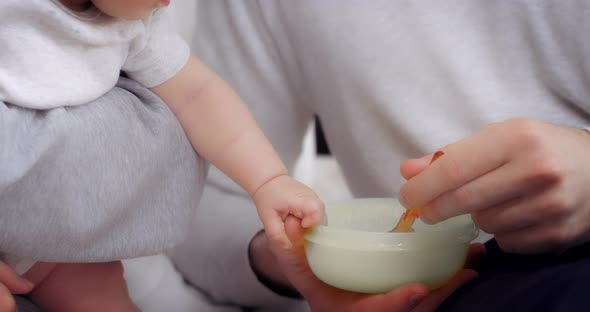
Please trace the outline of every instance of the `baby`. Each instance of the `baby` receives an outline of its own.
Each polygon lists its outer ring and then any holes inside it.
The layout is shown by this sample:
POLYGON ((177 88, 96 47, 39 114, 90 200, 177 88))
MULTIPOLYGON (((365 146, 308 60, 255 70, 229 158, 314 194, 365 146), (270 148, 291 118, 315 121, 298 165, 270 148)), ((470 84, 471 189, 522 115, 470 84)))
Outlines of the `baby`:
MULTIPOLYGON (((310 227, 320 224, 323 219, 323 204, 311 189, 289 177, 287 170, 243 103, 227 84, 189 52, 187 45, 175 34, 165 30, 162 14, 170 0, 1 0, 0 5, 0 40, 2 47, 0 54, 0 101, 25 108, 40 110, 85 104, 101 96, 115 86, 121 71, 151 90, 163 100, 177 117, 187 136, 196 151, 240 185, 252 197, 267 235, 273 244, 285 247, 288 243, 283 222, 289 214, 300 218, 303 227, 310 227)), ((33 300, 50 311, 137 311, 127 295, 119 262, 86 264, 58 264, 39 262, 24 268, 25 276, 36 284, 30 295, 33 300)), ((8 254, 2 259, 15 268, 24 263, 22 258, 12 262, 8 254)))

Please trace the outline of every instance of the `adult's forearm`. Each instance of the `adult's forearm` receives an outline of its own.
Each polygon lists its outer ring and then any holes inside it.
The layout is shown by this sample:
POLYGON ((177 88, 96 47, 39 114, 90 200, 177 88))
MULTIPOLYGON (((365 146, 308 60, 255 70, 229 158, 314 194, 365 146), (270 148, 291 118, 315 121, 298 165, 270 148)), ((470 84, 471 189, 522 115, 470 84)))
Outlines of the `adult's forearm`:
POLYGON ((194 153, 176 119, 161 100, 146 89, 127 79, 122 79, 117 88, 91 103, 82 106, 44 111, 28 110, 0 103, 0 226, 0 251, 44 261, 103 261, 133 257, 155 253, 176 244, 185 236, 191 215, 200 197, 205 173, 205 165, 194 153))
POLYGON ((248 251, 249 258, 252 269, 260 282, 276 293, 285 296, 295 298, 302 298, 300 294, 291 284, 280 268, 276 258, 270 249, 269 242, 263 231, 260 231, 252 240, 249 246, 248 251))

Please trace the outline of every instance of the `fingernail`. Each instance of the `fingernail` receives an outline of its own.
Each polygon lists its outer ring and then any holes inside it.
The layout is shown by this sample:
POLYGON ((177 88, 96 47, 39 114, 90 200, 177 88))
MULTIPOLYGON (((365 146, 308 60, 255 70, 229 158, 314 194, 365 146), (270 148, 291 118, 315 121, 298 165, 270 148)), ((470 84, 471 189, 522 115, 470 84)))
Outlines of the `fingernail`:
POLYGON ((22 278, 24 279, 23 280, 27 287, 32 289, 35 285, 33 282, 27 279, 22 278))
POLYGON ((283 248, 287 250, 290 250, 293 246, 292 242, 290 241, 288 237, 284 237, 283 244, 283 248))
POLYGON ((398 200, 402 206, 408 208, 407 201, 405 194, 405 193, 401 192, 398 192, 397 197, 398 200))

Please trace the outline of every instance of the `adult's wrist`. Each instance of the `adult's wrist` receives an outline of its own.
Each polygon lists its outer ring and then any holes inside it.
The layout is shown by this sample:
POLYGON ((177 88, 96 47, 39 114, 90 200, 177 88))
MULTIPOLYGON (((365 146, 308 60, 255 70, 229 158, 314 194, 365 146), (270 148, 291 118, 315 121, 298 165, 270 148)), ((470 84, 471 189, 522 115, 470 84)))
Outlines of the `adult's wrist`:
POLYGON ((263 231, 259 231, 251 241, 248 250, 248 254, 251 267, 260 282, 269 289, 279 295, 292 298, 303 298, 300 294, 290 283, 286 277, 282 272, 279 264, 276 258, 270 249, 267 239, 263 231))

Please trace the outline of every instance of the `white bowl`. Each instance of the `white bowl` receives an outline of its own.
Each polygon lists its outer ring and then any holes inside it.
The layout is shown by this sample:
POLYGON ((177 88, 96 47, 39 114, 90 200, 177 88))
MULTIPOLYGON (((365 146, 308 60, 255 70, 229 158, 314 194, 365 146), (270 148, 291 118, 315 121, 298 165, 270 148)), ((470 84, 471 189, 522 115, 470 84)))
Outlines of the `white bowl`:
POLYGON ((478 230, 469 215, 459 216, 434 225, 427 225, 417 219, 413 227, 416 232, 406 233, 389 233, 406 209, 394 198, 368 198, 330 203, 326 205, 327 226, 320 226, 306 234, 306 254, 311 270, 321 280, 335 287, 361 293, 382 293, 403 285, 416 282, 423 283, 432 288, 439 287, 451 278, 464 264, 470 242, 477 237, 478 230))

